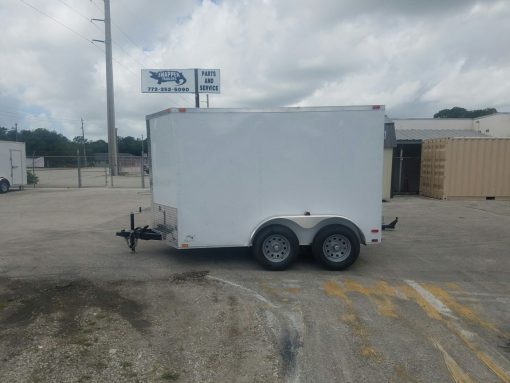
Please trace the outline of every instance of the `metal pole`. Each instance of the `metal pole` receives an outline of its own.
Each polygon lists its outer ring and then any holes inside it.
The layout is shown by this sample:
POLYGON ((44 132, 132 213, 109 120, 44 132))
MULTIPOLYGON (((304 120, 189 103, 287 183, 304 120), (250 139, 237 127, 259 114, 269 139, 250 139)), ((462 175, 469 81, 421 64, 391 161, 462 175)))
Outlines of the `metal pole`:
POLYGON ((143 190, 145 188, 144 163, 144 150, 143 137, 143 133, 141 137, 141 142, 142 146, 141 147, 141 184, 143 190))
POLYGON ((401 145, 400 150, 400 155, 399 168, 398 189, 399 193, 401 193, 402 185, 402 177, 403 159, 403 145, 401 145))
POLYGON ((109 168, 110 172, 110 187, 113 188, 114 186, 114 178, 112 170, 112 169, 111 165, 109 168))
POLYGON ((195 85, 195 104, 196 108, 200 108, 200 102, 199 93, 198 88, 199 90, 198 79, 198 69, 194 69, 195 85))
POLYGON ((32 165, 32 170, 33 178, 32 176, 33 182, 33 188, 35 189, 36 182, 35 181, 35 152, 33 152, 33 155, 32 160, 33 158, 32 165))
POLYGON ((85 144, 84 127, 84 121, 82 117, 81 119, 81 123, 82 137, 82 141, 84 157, 84 166, 87 167, 88 167, 87 163, 86 148, 85 144))
POLYGON ((114 98, 113 78, 112 57, 111 23, 110 12, 110 0, 104 0, 104 9, 105 37, 106 69, 107 105, 107 115, 108 137, 108 145, 109 163, 111 175, 113 176, 117 175, 117 147, 116 142, 115 121, 114 98))
POLYGON ((117 171, 116 175, 119 175, 122 170, 121 167, 121 158, 119 158, 118 147, 118 130, 119 129, 115 128, 115 145, 116 161, 114 165, 115 165, 117 171))
POLYGON ((108 175, 107 171, 108 167, 107 168, 107 163, 105 162, 104 170, 105 176, 105 188, 108 184, 108 175))
POLYGON ((77 149, 77 159, 78 177, 78 188, 81 188, 82 186, 81 172, 80 155, 79 149, 77 149))
POLYGON ((206 96, 207 108, 209 108, 209 94, 206 94, 206 96))

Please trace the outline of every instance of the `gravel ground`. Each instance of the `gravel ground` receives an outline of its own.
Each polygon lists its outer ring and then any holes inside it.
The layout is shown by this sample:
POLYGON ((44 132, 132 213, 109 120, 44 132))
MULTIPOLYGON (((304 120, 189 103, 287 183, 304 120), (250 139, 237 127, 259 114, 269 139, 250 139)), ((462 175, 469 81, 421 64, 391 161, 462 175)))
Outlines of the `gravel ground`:
POLYGON ((177 251, 155 241, 140 244, 135 255, 130 253, 122 240, 113 236, 115 231, 128 225, 128 212, 142 210, 136 217, 138 225, 150 223, 150 195, 145 191, 125 189, 41 190, 8 193, 0 196, 0 382, 438 382, 510 382, 510 203, 506 201, 440 201, 415 197, 396 198, 383 206, 386 218, 400 216, 396 231, 384 233, 382 245, 362 248, 359 260, 345 272, 325 271, 305 252, 291 269, 281 272, 270 272, 260 269, 246 249, 177 251))

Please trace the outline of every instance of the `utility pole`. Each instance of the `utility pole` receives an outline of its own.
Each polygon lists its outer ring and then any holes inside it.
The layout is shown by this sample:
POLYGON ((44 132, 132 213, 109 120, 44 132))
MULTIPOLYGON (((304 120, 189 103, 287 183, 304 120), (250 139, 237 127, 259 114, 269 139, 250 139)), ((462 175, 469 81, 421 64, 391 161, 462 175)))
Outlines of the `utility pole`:
POLYGON ((91 41, 103 42, 105 46, 106 76, 107 98, 107 118, 108 140, 108 158, 111 175, 118 175, 118 160, 116 136, 115 121, 114 99, 113 78, 112 55, 111 25, 110 8, 110 0, 104 0, 104 19, 90 19, 93 21, 103 21, 105 25, 105 40, 93 40, 91 41))
POLYGON ((111 25, 110 10, 110 0, 104 0, 104 12, 105 34, 106 71, 107 89, 107 114, 108 136, 108 145, 110 165, 110 169, 113 175, 117 175, 117 146, 116 139, 115 120, 114 99, 113 78, 112 55, 111 25))
POLYGON ((82 138, 83 151, 84 157, 84 163, 85 167, 89 166, 87 164, 86 147, 85 144, 84 127, 84 122, 83 118, 81 118, 81 122, 82 138))
POLYGON ((18 123, 15 123, 15 140, 17 143, 18 139, 18 123))

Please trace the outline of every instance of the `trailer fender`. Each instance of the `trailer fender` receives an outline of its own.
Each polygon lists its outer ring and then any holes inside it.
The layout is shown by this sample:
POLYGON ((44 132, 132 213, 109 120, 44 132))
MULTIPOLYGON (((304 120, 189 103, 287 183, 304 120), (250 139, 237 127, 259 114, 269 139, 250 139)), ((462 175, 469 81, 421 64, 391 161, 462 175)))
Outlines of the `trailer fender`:
POLYGON ((285 226, 292 230, 295 233, 299 240, 300 245, 309 245, 311 244, 316 233, 324 227, 333 224, 340 224, 352 230, 362 244, 366 245, 366 239, 359 227, 351 220, 343 216, 325 215, 305 215, 301 216, 279 216, 271 217, 261 222, 251 233, 249 244, 251 246, 257 234, 261 229, 270 225, 277 224, 285 226))

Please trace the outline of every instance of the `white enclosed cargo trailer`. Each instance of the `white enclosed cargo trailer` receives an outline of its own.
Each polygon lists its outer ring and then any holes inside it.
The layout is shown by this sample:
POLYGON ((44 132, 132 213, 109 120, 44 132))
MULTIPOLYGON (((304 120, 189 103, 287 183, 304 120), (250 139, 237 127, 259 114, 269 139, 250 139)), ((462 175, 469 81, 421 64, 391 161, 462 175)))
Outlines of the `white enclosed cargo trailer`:
POLYGON ((0 141, 0 193, 4 193, 15 187, 20 188, 26 185, 26 157, 25 142, 0 141))
MULTIPOLYGON (((296 258, 299 245, 312 245, 315 256, 330 269, 342 269, 353 263, 358 256, 360 244, 373 244, 381 241, 381 202, 384 126, 384 106, 369 106, 257 109, 169 109, 147 116, 147 132, 150 140, 153 229, 143 239, 149 239, 153 233, 177 249, 251 246, 258 261, 270 269, 284 269, 296 258)), ((132 243, 145 235, 131 234, 132 243)), ((128 232, 117 233, 127 238, 128 232)))

